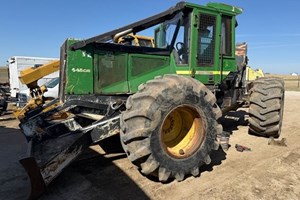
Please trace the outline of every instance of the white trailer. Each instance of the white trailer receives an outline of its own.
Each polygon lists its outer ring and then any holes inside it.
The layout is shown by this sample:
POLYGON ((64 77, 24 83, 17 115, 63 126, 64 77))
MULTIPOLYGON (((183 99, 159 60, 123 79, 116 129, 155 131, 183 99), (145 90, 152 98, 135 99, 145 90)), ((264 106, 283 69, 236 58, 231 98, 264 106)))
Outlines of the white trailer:
MULTIPOLYGON (((32 67, 36 67, 47 63, 54 60, 58 60, 58 58, 50 58, 32 57, 18 56, 14 56, 10 58, 9 58, 7 62, 8 62, 9 73, 9 77, 10 89, 11 97, 16 97, 17 93, 19 93, 19 92, 27 89, 26 85, 21 83, 19 79, 20 73, 20 71, 26 69, 24 68, 32 67)), ((59 72, 57 71, 40 79, 38 82, 38 85, 42 85, 44 84, 51 79, 59 77, 59 72)))

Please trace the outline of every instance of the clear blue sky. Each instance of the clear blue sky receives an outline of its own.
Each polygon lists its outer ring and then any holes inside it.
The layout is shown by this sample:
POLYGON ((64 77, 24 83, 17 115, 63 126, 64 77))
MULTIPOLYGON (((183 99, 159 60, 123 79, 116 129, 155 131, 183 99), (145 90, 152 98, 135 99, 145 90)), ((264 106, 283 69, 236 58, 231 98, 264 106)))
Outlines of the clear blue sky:
MULTIPOLYGON (((91 37, 150 16, 165 10, 178 2, 174 0, 149 0, 145 1, 139 0, 115 1, 111 0, 89 0, 83 1, 65 0, 2 0, 0 4, 0 66, 6 65, 6 61, 9 57, 14 56, 59 57, 60 46, 66 38, 70 37, 83 39, 91 37)), ((246 41, 249 47, 248 51, 249 63, 253 68, 262 68, 265 72, 278 73, 283 73, 300 72, 300 61, 298 61, 300 50, 300 25, 297 23, 300 18, 300 0, 277 1, 267 0, 262 1, 246 0, 221 0, 216 2, 221 2, 232 5, 238 6, 244 9, 244 13, 238 16, 237 41, 246 41)), ((191 0, 190 2, 202 4, 206 4, 209 0, 191 0)))

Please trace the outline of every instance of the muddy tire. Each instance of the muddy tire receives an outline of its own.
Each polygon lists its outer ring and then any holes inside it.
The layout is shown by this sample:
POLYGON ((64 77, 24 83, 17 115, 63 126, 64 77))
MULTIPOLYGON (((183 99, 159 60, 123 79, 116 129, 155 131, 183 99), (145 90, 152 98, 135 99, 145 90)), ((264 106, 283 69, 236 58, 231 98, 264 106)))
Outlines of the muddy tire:
POLYGON ((176 180, 181 181, 188 175, 199 176, 199 167, 205 164, 209 164, 211 160, 209 155, 213 149, 217 150, 219 145, 216 141, 216 135, 222 133, 222 126, 216 121, 222 115, 221 111, 217 105, 215 97, 205 86, 192 78, 174 75, 166 75, 163 77, 157 77, 153 80, 139 86, 139 91, 135 94, 129 97, 126 104, 126 110, 121 115, 121 143, 130 161, 137 166, 144 175, 153 175, 163 182, 176 178, 176 180))
POLYGON ((273 137, 278 138, 281 132, 284 104, 284 82, 282 79, 274 78, 260 78, 253 82, 250 92, 249 120, 249 133, 266 137, 273 137))
POLYGON ((7 109, 8 104, 7 103, 7 97, 3 95, 3 97, 0 93, 0 115, 2 115, 7 109))

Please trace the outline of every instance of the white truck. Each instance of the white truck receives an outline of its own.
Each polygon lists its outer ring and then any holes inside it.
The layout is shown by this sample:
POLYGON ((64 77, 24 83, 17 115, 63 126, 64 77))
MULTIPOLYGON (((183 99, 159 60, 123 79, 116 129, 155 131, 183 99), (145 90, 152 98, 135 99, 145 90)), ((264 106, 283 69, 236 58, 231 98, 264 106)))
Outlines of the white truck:
MULTIPOLYGON (((13 98, 18 98, 18 101, 23 101, 21 102, 26 103, 28 97, 27 96, 25 91, 29 89, 27 87, 26 85, 21 83, 19 79, 20 73, 20 71, 24 70, 25 68, 32 67, 37 67, 50 62, 51 61, 58 60, 58 58, 52 58, 32 57, 18 56, 14 56, 10 58, 9 58, 7 62, 8 62, 9 74, 10 92, 10 96, 13 98), (24 95, 19 95, 22 94, 24 95)), ((46 83, 51 80, 59 77, 59 71, 53 73, 42 78, 38 81, 38 85, 42 85, 46 83)))

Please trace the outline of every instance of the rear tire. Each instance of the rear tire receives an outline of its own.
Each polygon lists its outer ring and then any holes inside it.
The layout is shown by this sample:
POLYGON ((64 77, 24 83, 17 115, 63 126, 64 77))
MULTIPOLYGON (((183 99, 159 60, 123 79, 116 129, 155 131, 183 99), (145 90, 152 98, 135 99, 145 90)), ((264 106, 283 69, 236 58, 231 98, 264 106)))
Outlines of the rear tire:
POLYGON ((0 93, 0 115, 2 115, 7 109, 8 104, 7 103, 7 98, 4 94, 3 97, 0 93))
POLYGON ((215 96, 201 83, 191 78, 175 75, 166 75, 163 77, 158 77, 139 86, 139 91, 128 98, 126 105, 127 110, 121 114, 121 143, 130 161, 138 167, 143 174, 157 176, 159 180, 163 182, 175 178, 179 181, 183 180, 185 176, 191 174, 194 176, 199 176, 199 167, 205 163, 209 164, 211 160, 209 156, 213 149, 218 150, 218 144, 216 141, 216 135, 222 133, 222 126, 216 121, 223 114, 216 103, 215 96))
POLYGON ((284 104, 284 80, 277 78, 261 78, 256 80, 252 83, 252 87, 250 91, 249 121, 249 133, 266 137, 273 137, 278 138, 281 132, 284 104))

